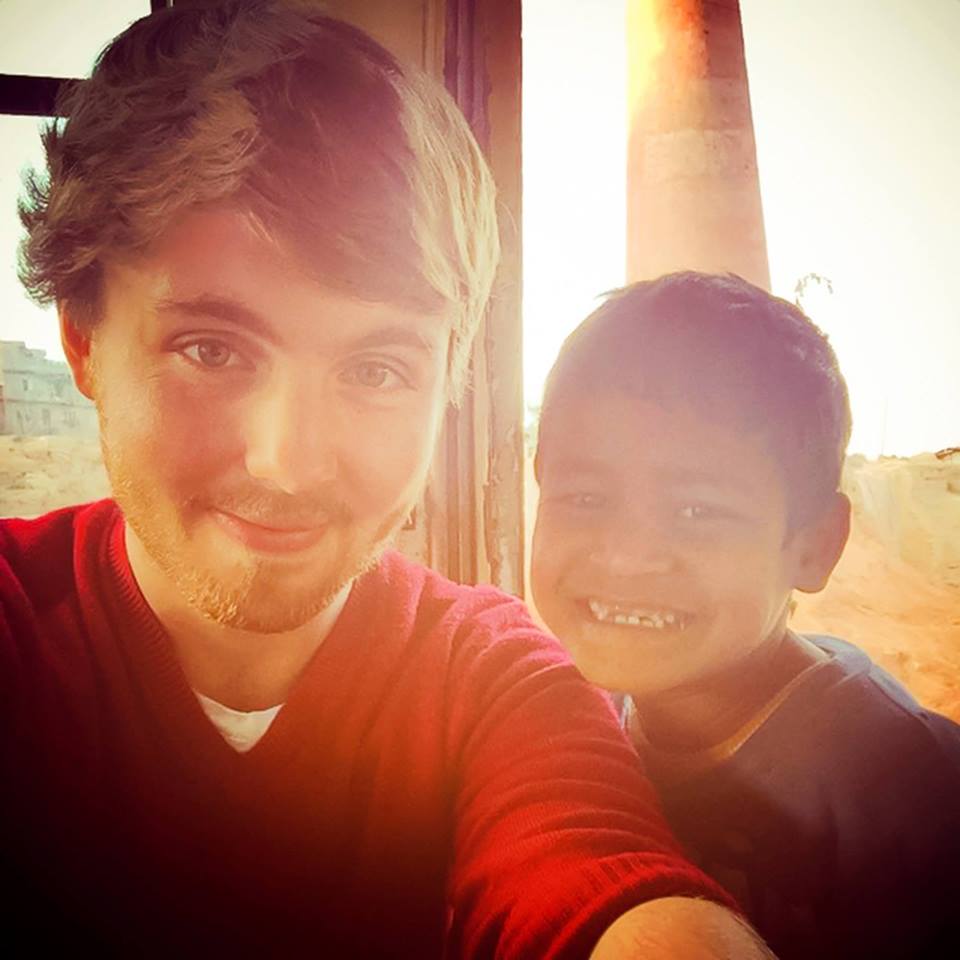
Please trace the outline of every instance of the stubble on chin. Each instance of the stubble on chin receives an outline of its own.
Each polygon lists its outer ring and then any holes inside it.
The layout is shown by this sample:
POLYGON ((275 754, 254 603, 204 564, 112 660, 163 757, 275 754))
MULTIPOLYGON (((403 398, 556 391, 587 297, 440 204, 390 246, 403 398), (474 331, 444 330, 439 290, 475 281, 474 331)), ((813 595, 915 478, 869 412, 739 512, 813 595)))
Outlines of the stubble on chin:
MULTIPOLYGON (((376 567, 384 551, 389 548, 404 519, 410 511, 406 509, 388 517, 364 544, 360 533, 360 543, 347 544, 342 554, 331 559, 332 567, 305 588, 291 588, 286 570, 273 568, 269 561, 250 558, 240 577, 234 583, 210 572, 206 575, 195 568, 187 569, 172 563, 171 576, 181 577, 182 593, 191 605, 207 618, 225 626, 256 633, 277 633, 300 628, 332 604, 347 585, 376 567)), ((349 516, 343 512, 343 532, 347 540, 353 531, 349 516)))
POLYGON ((190 555, 196 547, 196 528, 204 511, 196 506, 183 505, 178 512, 167 507, 169 515, 163 514, 148 492, 135 489, 122 470, 118 470, 114 494, 126 520, 152 564, 186 604, 210 621, 225 627, 263 634, 281 633, 301 627, 326 609, 349 583, 376 566, 399 524, 391 524, 385 536, 378 536, 373 544, 361 553, 331 559, 333 569, 319 573, 314 581, 303 586, 291 584, 291 571, 254 556, 235 556, 231 562, 221 553, 222 564, 216 569, 190 555))
POLYGON ((387 544, 385 542, 320 589, 297 596, 286 596, 274 577, 259 576, 255 571, 244 586, 227 585, 212 577, 195 579, 191 585, 184 584, 183 595, 188 602, 205 617, 223 626, 260 634, 273 634, 297 629, 312 620, 331 605, 347 585, 376 566, 387 544))
POLYGON ((316 498, 282 504, 277 497, 252 490, 222 491, 206 499, 192 498, 179 502, 165 497, 157 486, 108 442, 107 423, 101 412, 101 444, 114 498, 151 566, 187 605, 206 619, 226 627, 257 633, 278 633, 301 627, 328 607, 350 582, 374 568, 410 510, 396 511, 365 539, 346 505, 316 498), (325 516, 332 522, 331 537, 341 532, 345 539, 341 555, 329 557, 329 567, 312 582, 298 586, 284 566, 231 548, 214 537, 205 545, 204 518, 211 507, 225 504, 249 511, 265 511, 272 515, 325 516))
POLYGON ((179 529, 176 541, 128 516, 128 522, 155 566, 184 602, 206 619, 222 626, 254 633, 268 634, 285 632, 303 626, 329 606, 349 582, 376 566, 386 543, 356 560, 338 564, 334 577, 318 575, 313 582, 303 585, 291 584, 290 571, 277 567, 269 561, 253 557, 239 558, 216 569, 191 558, 191 536, 179 529))

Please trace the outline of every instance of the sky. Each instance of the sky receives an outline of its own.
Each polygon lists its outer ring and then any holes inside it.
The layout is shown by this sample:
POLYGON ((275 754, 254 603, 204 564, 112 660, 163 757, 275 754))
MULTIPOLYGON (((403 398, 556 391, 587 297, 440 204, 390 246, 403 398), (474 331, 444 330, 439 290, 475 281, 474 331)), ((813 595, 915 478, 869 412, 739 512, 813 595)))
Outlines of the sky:
MULTIPOLYGON (((833 294, 810 283, 803 308, 831 339, 850 388, 854 419, 851 452, 906 455, 960 444, 960 301, 952 287, 960 252, 960 0, 740 0, 773 293, 793 300, 796 280, 812 272, 830 278, 833 294)), ((580 0, 524 0, 524 346, 526 403, 536 403, 546 374, 564 336, 590 311, 598 294, 624 282, 626 83, 623 0, 592 0, 588 20, 580 0)))
MULTIPOLYGON (((773 292, 792 300, 796 280, 811 272, 830 278, 833 293, 811 284, 803 308, 831 337, 849 384, 854 414, 853 453, 906 455, 960 444, 960 301, 951 284, 960 256, 960 0, 740 0, 773 292)), ((537 404, 545 375, 564 336, 592 309, 599 294, 624 283, 625 238, 626 86, 625 0, 524 0, 524 375, 527 404, 537 404)), ((103 43, 149 6, 146 0, 104 0, 87 4, 57 0, 0 0, 0 71, 84 74, 103 43)), ((0 338, 19 339, 61 358, 54 313, 33 307, 22 292, 13 269, 20 230, 15 211, 21 168, 42 159, 34 119, 2 117, 0 126, 0 338)))
POLYGON ((808 0, 786 4, 778 0, 740 0, 773 290, 789 297, 798 278, 811 271, 831 278, 834 294, 814 296, 803 306, 830 337, 849 383, 854 415, 853 451, 904 454, 960 445, 960 301, 953 287, 960 250, 960 2, 956 0, 808 0), (776 11, 789 5, 789 20, 776 11))

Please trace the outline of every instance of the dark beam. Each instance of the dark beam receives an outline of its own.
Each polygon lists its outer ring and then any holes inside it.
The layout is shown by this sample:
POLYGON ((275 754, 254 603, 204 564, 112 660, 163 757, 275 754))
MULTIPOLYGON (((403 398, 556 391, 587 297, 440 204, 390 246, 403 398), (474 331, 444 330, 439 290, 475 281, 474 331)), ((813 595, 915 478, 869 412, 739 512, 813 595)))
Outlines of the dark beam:
POLYGON ((0 114, 9 114, 25 116, 54 116, 57 97, 62 88, 68 88, 78 82, 72 79, 14 74, 0 74, 0 114))

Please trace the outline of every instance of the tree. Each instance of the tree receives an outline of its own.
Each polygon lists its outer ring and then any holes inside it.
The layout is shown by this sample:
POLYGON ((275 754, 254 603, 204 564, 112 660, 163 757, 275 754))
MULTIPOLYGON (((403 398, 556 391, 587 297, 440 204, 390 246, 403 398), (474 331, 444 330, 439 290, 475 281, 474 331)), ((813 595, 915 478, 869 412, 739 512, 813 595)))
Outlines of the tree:
POLYGON ((794 292, 794 302, 797 307, 802 309, 804 296, 810 283, 813 282, 820 286, 825 286, 828 293, 833 294, 833 285, 831 280, 827 277, 814 272, 809 272, 798 279, 795 285, 794 292))

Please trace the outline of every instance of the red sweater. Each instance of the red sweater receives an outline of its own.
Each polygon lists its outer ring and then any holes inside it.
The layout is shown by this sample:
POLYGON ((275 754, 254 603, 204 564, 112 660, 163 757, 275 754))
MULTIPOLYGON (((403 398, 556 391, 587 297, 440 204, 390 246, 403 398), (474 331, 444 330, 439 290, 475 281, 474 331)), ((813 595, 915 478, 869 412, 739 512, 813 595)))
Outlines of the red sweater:
POLYGON ((99 946, 131 955, 184 953, 422 957, 447 956, 535 958, 586 956, 605 926, 638 901, 670 895, 706 896, 723 901, 723 894, 682 859, 661 817, 655 797, 604 700, 581 679, 557 645, 534 626, 521 603, 491 588, 460 587, 394 553, 356 583, 346 607, 263 739, 248 754, 235 753, 206 718, 176 659, 170 640, 137 589, 125 552, 122 518, 111 500, 26 521, 0 521, 0 763, 5 894, 5 939, 12 923, 28 929, 36 945, 99 946))

